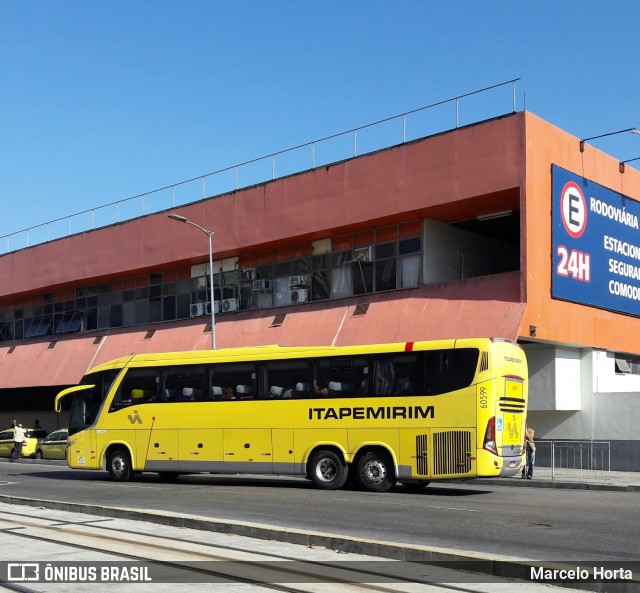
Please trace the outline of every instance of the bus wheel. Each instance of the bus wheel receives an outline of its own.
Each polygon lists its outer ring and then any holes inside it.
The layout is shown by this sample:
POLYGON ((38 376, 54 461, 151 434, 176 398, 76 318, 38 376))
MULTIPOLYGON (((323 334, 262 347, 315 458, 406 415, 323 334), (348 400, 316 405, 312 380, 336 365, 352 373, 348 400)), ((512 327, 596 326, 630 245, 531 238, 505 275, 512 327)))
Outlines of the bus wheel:
POLYGON ((406 480, 401 482, 404 487, 412 491, 417 491, 422 489, 426 487, 430 484, 430 480, 406 480))
POLYGON ((357 467, 357 479, 359 484, 364 490, 378 492, 385 492, 394 487, 396 481, 391 459, 386 453, 369 452, 362 457, 358 462, 357 467))
POLYGON ((171 482, 176 480, 180 475, 180 472, 170 471, 160 471, 162 472, 158 472, 158 474, 163 481, 171 482))
POLYGON ((339 455, 332 451, 326 450, 320 450, 314 454, 310 461, 310 468, 309 475, 314 485, 321 489, 330 490, 334 490, 343 487, 347 480, 348 476, 348 471, 346 465, 339 455))
POLYGON ((131 461, 128 452, 122 448, 118 448, 111 452, 108 461, 107 467, 109 475, 112 480, 120 482, 127 481, 131 478, 132 474, 131 461))

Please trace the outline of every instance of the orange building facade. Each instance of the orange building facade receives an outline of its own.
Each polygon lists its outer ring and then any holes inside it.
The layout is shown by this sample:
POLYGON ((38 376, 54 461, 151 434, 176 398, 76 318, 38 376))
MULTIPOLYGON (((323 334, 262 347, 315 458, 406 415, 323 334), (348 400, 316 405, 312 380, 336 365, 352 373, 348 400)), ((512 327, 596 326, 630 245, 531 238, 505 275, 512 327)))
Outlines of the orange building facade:
POLYGON ((269 344, 292 345, 337 345, 487 336, 517 340, 527 352, 531 374, 529 422, 541 439, 611 441, 612 468, 636 470, 640 444, 633 429, 640 420, 640 305, 637 295, 640 237, 634 212, 640 200, 640 173, 586 143, 581 152, 579 140, 528 112, 519 112, 160 212, 0 255, 0 379, 1 417, 7 423, 17 414, 37 414, 51 425, 57 421, 48 411, 53 393, 78 381, 87 369, 122 354, 211 348, 210 307, 214 306, 216 347, 269 344), (167 217, 177 213, 214 232, 213 305, 209 277, 207 238, 197 230, 167 217))

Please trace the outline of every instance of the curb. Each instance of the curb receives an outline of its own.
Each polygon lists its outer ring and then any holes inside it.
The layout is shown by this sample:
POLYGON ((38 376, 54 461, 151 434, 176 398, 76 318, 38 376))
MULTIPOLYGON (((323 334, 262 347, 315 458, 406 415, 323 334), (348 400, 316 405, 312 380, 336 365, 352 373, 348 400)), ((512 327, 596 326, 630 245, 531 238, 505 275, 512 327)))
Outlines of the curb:
MULTIPOLYGON (((149 522, 174 527, 181 527, 313 547, 322 547, 340 552, 358 554, 408 562, 422 563, 451 569, 532 582, 532 569, 541 567, 547 570, 567 570, 569 566, 535 561, 528 562, 522 559, 493 556, 404 544, 397 544, 324 533, 272 527, 254 523, 203 518, 198 516, 170 513, 162 513, 122 507, 108 507, 51 500, 27 498, 0 494, 0 502, 4 503, 87 514, 97 516, 149 522)), ((640 578, 635 574, 633 579, 625 582, 610 582, 542 581, 548 584, 605 593, 637 593, 640 582, 640 578)))
MULTIPOLYGON (((532 480, 523 480, 516 478, 496 478, 492 479, 474 478, 472 483, 484 485, 531 488, 548 488, 598 491, 627 492, 636 492, 640 491, 640 485, 634 484, 618 484, 594 482, 560 481, 546 479, 532 480)), ((458 479, 456 482, 461 483, 458 479)), ((449 482, 454 484, 454 481, 449 482)))

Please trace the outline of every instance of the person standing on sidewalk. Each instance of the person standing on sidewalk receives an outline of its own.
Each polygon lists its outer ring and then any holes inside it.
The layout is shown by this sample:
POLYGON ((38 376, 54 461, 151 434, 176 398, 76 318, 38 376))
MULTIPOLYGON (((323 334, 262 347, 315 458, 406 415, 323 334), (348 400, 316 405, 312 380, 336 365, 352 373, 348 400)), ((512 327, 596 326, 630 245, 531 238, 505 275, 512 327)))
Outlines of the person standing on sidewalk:
POLYGON ((14 446, 15 456, 12 456, 11 461, 16 461, 20 458, 25 437, 25 432, 21 424, 16 424, 14 431, 14 446))
POLYGON ((528 425, 526 425, 524 444, 526 456, 526 464, 523 468, 521 478, 532 479, 535 462, 535 455, 536 447, 534 441, 534 437, 535 431, 528 425))

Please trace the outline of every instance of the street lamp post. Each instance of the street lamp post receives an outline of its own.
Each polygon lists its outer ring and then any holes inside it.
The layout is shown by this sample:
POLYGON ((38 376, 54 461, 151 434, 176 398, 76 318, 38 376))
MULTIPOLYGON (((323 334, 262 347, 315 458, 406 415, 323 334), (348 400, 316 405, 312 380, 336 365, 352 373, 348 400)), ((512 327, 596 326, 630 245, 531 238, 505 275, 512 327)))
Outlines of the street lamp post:
POLYGON ((591 140, 619 134, 629 132, 633 134, 640 134, 640 131, 635 128, 628 128, 621 130, 617 131, 586 138, 580 140, 580 152, 584 152, 584 148, 585 142, 591 140))
POLYGON ((213 274, 213 263, 212 240, 215 233, 187 219, 186 217, 175 214, 169 214, 168 217, 175 220, 188 224, 197 228, 208 235, 209 245, 209 260, 210 282, 210 288, 211 300, 210 304, 211 312, 211 330, 212 350, 216 349, 215 315, 215 306, 213 274))

